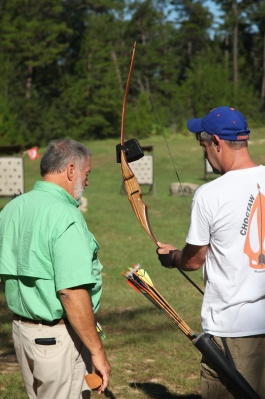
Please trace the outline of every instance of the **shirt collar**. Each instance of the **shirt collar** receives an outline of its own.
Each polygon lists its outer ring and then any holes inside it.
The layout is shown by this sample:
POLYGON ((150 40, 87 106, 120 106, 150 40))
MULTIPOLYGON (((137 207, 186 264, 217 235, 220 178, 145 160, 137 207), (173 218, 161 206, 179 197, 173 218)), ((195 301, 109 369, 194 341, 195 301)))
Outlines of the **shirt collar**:
POLYGON ((42 181, 37 181, 35 184, 33 189, 35 190, 47 192, 52 193, 57 196, 63 197, 64 198, 73 205, 77 207, 79 207, 79 202, 72 197, 68 192, 58 185, 50 182, 42 181))

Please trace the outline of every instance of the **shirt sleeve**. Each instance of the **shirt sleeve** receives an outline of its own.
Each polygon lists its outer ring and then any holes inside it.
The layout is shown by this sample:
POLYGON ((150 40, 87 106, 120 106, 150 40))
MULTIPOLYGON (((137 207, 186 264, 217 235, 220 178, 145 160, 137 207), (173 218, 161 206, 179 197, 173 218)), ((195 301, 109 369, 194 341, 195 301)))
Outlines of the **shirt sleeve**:
POLYGON ((93 235, 88 230, 84 232, 84 226, 76 220, 60 235, 54 245, 53 252, 53 260, 56 290, 58 291, 62 289, 75 287, 82 285, 89 285, 91 289, 97 284, 98 276, 102 267, 97 257, 98 245, 93 235))
POLYGON ((210 216, 206 211, 204 205, 197 199, 199 198, 194 198, 192 202, 191 215, 189 230, 187 235, 186 242, 190 244, 199 246, 208 245, 210 241, 210 216))

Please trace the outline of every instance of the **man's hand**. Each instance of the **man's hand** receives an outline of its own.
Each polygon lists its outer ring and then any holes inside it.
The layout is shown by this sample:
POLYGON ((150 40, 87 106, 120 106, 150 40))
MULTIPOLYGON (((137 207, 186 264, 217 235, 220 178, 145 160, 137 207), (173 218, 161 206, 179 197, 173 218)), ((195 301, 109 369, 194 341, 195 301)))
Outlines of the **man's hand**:
POLYGON ((158 247, 156 251, 157 255, 158 253, 158 258, 162 266, 166 267, 167 268, 173 268, 177 267, 177 258, 180 256, 181 252, 177 248, 170 244, 166 244, 159 242, 157 242, 158 247))
POLYGON ((207 252, 210 245, 198 246, 190 244, 186 244, 182 250, 180 251, 170 244, 164 244, 160 242, 157 242, 158 247, 156 251, 162 266, 169 268, 177 268, 181 269, 185 271, 191 271, 199 269, 205 262, 207 252))
POLYGON ((92 355, 92 362, 94 366, 96 373, 101 376, 102 380, 102 382, 101 386, 97 390, 100 394, 104 392, 108 385, 111 372, 111 367, 108 360, 104 350, 102 347, 102 350, 97 353, 93 354, 92 355))
POLYGON ((103 379, 102 384, 97 391, 102 394, 108 385, 111 371, 111 367, 108 360, 101 341, 96 330, 96 324, 92 306, 91 300, 86 288, 81 286, 76 288, 60 290, 60 298, 68 317, 70 323, 77 334, 86 347, 88 348, 91 354, 92 362, 96 373, 103 379))

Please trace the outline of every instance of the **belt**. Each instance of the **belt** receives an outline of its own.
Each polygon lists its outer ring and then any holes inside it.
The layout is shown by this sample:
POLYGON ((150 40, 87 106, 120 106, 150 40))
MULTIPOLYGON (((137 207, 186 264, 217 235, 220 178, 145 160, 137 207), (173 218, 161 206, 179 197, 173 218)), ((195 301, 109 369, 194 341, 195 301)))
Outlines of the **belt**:
POLYGON ((41 324, 47 326, 54 326, 60 324, 67 324, 69 323, 68 319, 64 318, 58 319, 52 321, 48 321, 39 319, 39 320, 27 318, 16 314, 13 314, 13 320, 20 321, 31 324, 41 324))

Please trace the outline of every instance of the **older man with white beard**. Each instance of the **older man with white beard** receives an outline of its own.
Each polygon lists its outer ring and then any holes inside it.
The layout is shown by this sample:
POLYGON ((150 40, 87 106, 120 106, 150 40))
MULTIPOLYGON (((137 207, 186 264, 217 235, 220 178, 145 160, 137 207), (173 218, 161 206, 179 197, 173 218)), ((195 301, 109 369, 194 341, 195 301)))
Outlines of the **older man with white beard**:
POLYGON ((16 352, 29 398, 33 399, 76 399, 80 398, 87 363, 90 358, 97 374, 102 377, 102 383, 97 391, 102 394, 108 385, 111 368, 96 329, 95 314, 98 309, 102 290, 101 265, 97 255, 99 246, 94 236, 88 229, 85 221, 78 207, 84 189, 88 184, 88 177, 91 167, 91 155, 89 149, 74 140, 62 139, 53 141, 49 144, 41 160, 40 171, 44 181, 37 181, 32 191, 22 195, 9 202, 0 215, 0 279, 4 282, 7 305, 14 314, 13 325, 13 338, 16 352))

